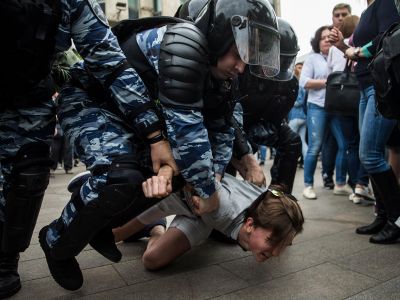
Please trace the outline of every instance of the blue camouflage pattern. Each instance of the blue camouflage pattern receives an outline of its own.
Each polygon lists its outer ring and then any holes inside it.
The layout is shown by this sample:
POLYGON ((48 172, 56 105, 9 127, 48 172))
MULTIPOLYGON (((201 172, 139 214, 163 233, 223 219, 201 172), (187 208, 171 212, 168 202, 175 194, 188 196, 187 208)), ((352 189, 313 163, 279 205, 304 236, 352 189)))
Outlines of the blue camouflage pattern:
MULTIPOLYGON (((58 107, 57 114, 65 135, 74 147, 76 153, 90 171, 99 166, 110 165, 114 158, 124 154, 135 153, 141 142, 132 134, 140 128, 145 128, 159 121, 155 112, 150 110, 141 113, 134 119, 127 119, 128 115, 150 101, 147 91, 142 81, 132 68, 127 68, 114 81, 110 87, 112 101, 107 108, 103 107, 89 96, 85 90, 68 85, 61 90, 57 101, 58 107), (113 113, 111 107, 123 113, 125 117, 113 113)), ((84 61, 74 65, 71 69, 72 76, 79 79, 80 84, 84 87, 90 86, 93 77, 102 85, 107 78, 118 66, 125 61, 125 56, 122 52, 115 37, 108 26, 105 26, 101 10, 97 10, 95 15, 85 0, 61 0, 66 5, 56 44, 62 47, 68 46, 67 41, 72 38, 75 46, 84 61)), ((85 205, 91 201, 97 200, 99 191, 106 183, 107 173, 95 174, 82 187, 80 191, 81 198, 85 205)), ((55 220, 49 227, 46 238, 49 245, 54 245, 59 237, 57 222, 61 221, 67 228, 78 212, 71 200, 65 207, 59 220, 55 220)), ((145 157, 137 159, 149 161, 149 156, 145 157)))
MULTIPOLYGON (((129 114, 140 108, 144 104, 151 101, 143 81, 132 68, 127 69, 115 80, 110 88, 113 103, 108 103, 108 107, 104 107, 88 95, 84 88, 91 86, 91 76, 95 77, 100 83, 104 83, 108 75, 124 61, 125 57, 121 51, 113 34, 92 12, 82 0, 63 0, 71 5, 68 19, 71 24, 60 24, 62 29, 59 36, 72 37, 77 49, 84 61, 73 66, 71 70, 73 78, 78 78, 83 88, 68 85, 61 90, 58 100, 58 116, 65 135, 74 147, 76 152, 88 169, 92 170, 98 166, 110 165, 114 158, 123 154, 139 153, 138 147, 142 147, 139 128, 150 126, 159 120, 155 111, 148 110, 140 114, 133 120, 128 118, 129 114), (125 115, 113 113, 115 107, 125 115), (72 9, 72 4, 78 5, 76 9, 72 9)), ((198 111, 173 109, 165 107, 160 107, 166 126, 173 153, 182 174, 188 183, 192 184, 200 196, 208 198, 216 191, 214 171, 223 172, 231 157, 233 131, 223 125, 223 130, 219 131, 221 121, 215 123, 209 122, 210 131, 205 126, 202 114, 198 111), (210 140, 216 144, 211 147, 210 140)), ((142 32, 137 35, 138 44, 149 61, 158 73, 158 58, 162 39, 166 30, 166 26, 142 32)), ((107 174, 95 174, 81 187, 80 196, 85 204, 98 198, 99 191, 106 183, 107 174)), ((50 224, 47 234, 47 241, 51 247, 56 243, 60 235, 57 229, 60 221, 67 227, 78 213, 73 203, 69 202, 64 209, 60 219, 50 224)), ((150 148, 146 146, 137 159, 149 163, 150 148)))
MULTIPOLYGON (((197 193, 202 197, 207 198, 211 196, 216 190, 215 181, 215 173, 223 175, 226 168, 231 158, 233 143, 233 129, 226 125, 226 120, 221 117, 221 119, 214 119, 205 124, 203 114, 207 114, 207 111, 200 112, 195 110, 185 109, 180 109, 162 106, 162 111, 166 125, 168 138, 170 142, 174 158, 185 180, 194 187, 197 193)), ((158 60, 162 39, 167 29, 167 25, 162 27, 148 30, 138 33, 136 37, 139 46, 148 61, 158 73, 158 60)))
MULTIPOLYGON (((68 87, 61 91, 59 115, 61 124, 67 137, 71 140, 82 160, 90 170, 97 165, 109 165, 114 156, 135 151, 132 142, 128 140, 135 128, 145 128, 159 121, 155 112, 149 110, 142 113, 130 120, 124 119, 124 122, 118 117, 102 109, 92 102, 84 91, 68 87), (71 95, 75 96, 73 100, 69 99, 71 95)), ((62 14, 56 37, 56 52, 62 52, 70 48, 72 39, 79 53, 84 59, 84 63, 79 63, 71 69, 71 74, 80 80, 82 85, 86 86, 88 82, 88 71, 99 83, 103 84, 110 74, 125 61, 125 57, 121 50, 115 37, 108 26, 104 22, 105 16, 95 7, 96 15, 86 0, 60 0, 62 14)), ((3 160, 14 157, 22 145, 30 142, 43 141, 49 144, 54 133, 55 123, 55 107, 52 99, 44 100, 42 104, 33 108, 2 112, 0 120, 0 154, 2 171, 6 185, 13 166, 3 160)), ((149 101, 146 88, 137 74, 131 68, 126 70, 116 78, 110 87, 110 94, 115 106, 127 116, 149 101)), ((82 198, 86 203, 97 198, 98 189, 105 184, 106 173, 92 178, 81 189, 82 198)), ((62 220, 67 226, 74 217, 76 210, 71 203, 68 203, 62 214, 62 220)), ((58 237, 57 230, 52 226, 47 235, 47 240, 51 247, 58 237)), ((4 211, 5 199, 1 193, 0 204, 0 218, 4 211)))
MULTIPOLYGON (((55 118, 55 105, 52 99, 48 100, 33 108, 27 108, 15 110, 8 110, 1 112, 0 123, 0 171, 3 175, 3 185, 4 189, 8 188, 11 178, 11 174, 13 166, 12 158, 15 157, 20 148, 24 145, 29 143, 42 142, 46 143, 49 147, 54 133, 56 121, 55 118)), ((5 204, 7 204, 1 189, 0 191, 0 220, 4 222, 5 204)))

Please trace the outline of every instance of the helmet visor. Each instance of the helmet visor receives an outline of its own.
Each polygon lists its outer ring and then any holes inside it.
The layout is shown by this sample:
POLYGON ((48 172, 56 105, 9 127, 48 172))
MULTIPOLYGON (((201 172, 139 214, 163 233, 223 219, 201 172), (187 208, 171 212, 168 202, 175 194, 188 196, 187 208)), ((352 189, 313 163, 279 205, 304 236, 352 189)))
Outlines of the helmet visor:
POLYGON ((233 34, 238 51, 242 61, 251 66, 262 66, 262 69, 255 68, 255 73, 251 72, 258 77, 257 71, 261 71, 260 75, 267 74, 270 76, 276 76, 279 72, 279 58, 280 50, 279 35, 278 31, 271 27, 259 23, 253 22, 246 17, 236 15, 231 18, 231 22, 233 34))
POLYGON ((295 63, 296 59, 296 56, 281 55, 280 58, 280 69, 279 73, 275 77, 271 78, 272 80, 281 81, 287 81, 292 79, 294 72, 295 63))

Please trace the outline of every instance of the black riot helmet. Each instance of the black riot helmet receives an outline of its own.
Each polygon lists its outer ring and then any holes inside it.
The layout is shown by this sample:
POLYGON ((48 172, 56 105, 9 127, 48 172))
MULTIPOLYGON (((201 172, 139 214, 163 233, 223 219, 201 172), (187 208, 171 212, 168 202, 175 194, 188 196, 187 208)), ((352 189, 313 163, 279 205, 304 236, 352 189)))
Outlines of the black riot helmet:
POLYGON ((251 66, 263 66, 262 70, 264 74, 258 74, 259 69, 251 70, 255 76, 268 74, 271 77, 277 75, 279 71, 279 35, 277 21, 275 13, 271 5, 268 0, 190 0, 181 6, 176 15, 181 18, 193 21, 200 30, 206 35, 209 47, 211 63, 216 64, 217 59, 225 54, 234 42, 237 46, 238 52, 243 62, 251 66))
MULTIPOLYGON (((278 16, 278 28, 280 36, 280 69, 279 74, 273 77, 269 76, 267 72, 260 70, 257 73, 266 75, 261 77, 267 78, 271 80, 278 81, 286 81, 290 80, 293 76, 294 69, 296 57, 299 50, 298 42, 297 37, 291 25, 286 21, 278 16)), ((264 68, 262 66, 252 67, 262 69, 264 68)))

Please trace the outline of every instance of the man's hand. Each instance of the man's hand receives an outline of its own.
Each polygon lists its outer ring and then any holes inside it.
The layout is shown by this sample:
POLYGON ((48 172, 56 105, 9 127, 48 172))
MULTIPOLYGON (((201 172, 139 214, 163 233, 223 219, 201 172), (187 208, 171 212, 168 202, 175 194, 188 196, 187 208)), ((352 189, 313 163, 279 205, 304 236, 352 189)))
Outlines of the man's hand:
POLYGON ((169 165, 165 165, 161 167, 157 176, 153 176, 142 183, 142 187, 145 197, 150 198, 163 198, 169 195, 172 191, 172 182, 173 170, 169 165))
POLYGON ((154 173, 158 173, 159 171, 161 166, 165 165, 169 165, 173 170, 174 175, 177 175, 179 172, 171 151, 170 146, 168 141, 164 140, 158 142, 157 143, 151 144, 151 156, 153 168, 154 173))
POLYGON ((250 182, 258 186, 265 186, 266 184, 266 180, 265 175, 262 168, 259 165, 257 161, 253 155, 251 154, 246 154, 238 161, 237 159, 234 163, 234 160, 233 163, 234 167, 238 170, 240 174, 245 180, 250 182))
POLYGON ((329 42, 343 52, 345 52, 345 51, 348 47, 344 42, 344 38, 342 33, 337 27, 333 27, 330 31, 328 38, 329 42))
POLYGON ((205 199, 200 197, 196 195, 192 195, 191 200, 192 208, 195 214, 200 216, 207 213, 210 213, 218 209, 219 205, 219 196, 218 191, 215 191, 211 196, 211 197, 205 199))

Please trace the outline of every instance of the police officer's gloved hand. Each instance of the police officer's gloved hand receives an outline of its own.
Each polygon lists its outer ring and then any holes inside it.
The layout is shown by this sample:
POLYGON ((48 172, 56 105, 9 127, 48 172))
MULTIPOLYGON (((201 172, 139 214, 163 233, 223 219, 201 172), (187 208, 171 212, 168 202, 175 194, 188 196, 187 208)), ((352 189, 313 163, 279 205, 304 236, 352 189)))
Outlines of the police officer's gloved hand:
POLYGON ((253 126, 249 129, 248 136, 250 141, 255 144, 260 145, 272 146, 279 140, 278 131, 274 124, 269 122, 265 122, 263 125, 259 123, 253 126))

